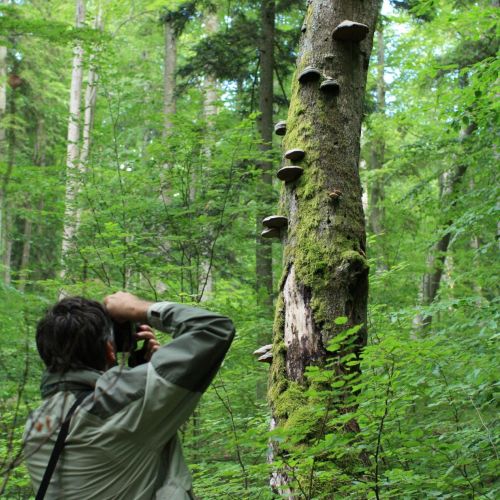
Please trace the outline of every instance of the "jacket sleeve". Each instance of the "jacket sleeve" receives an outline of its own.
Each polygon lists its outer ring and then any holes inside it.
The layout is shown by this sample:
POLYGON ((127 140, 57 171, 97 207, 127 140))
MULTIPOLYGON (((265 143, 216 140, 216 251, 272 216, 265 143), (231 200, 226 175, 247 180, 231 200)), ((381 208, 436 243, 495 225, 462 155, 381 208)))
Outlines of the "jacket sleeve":
POLYGON ((164 302, 152 305, 148 312, 148 320, 151 326, 173 335, 173 340, 156 351, 150 362, 132 369, 116 367, 104 373, 97 382, 94 400, 90 413, 106 422, 101 429, 105 432, 108 424, 110 436, 127 435, 132 439, 151 446, 164 446, 173 436, 181 425, 189 418, 200 398, 214 377, 232 341, 235 332, 232 322, 226 317, 201 309, 174 303, 164 302))

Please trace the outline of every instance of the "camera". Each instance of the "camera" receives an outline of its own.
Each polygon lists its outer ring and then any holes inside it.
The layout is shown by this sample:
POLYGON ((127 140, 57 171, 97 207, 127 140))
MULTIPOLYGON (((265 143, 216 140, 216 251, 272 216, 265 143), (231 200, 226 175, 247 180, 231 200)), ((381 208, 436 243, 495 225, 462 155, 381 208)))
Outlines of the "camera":
POLYGON ((138 325, 132 322, 127 321, 125 322, 118 322, 113 320, 112 324, 114 340, 117 352, 128 352, 132 351, 135 347, 135 340, 133 336, 138 330, 138 325))
POLYGON ((138 348, 137 341, 134 337, 134 334, 140 330, 140 324, 128 321, 124 322, 119 322, 112 320, 113 333, 116 350, 118 352, 125 353, 129 353, 128 360, 128 366, 132 368, 147 362, 146 357, 148 341, 144 341, 142 347, 138 348))

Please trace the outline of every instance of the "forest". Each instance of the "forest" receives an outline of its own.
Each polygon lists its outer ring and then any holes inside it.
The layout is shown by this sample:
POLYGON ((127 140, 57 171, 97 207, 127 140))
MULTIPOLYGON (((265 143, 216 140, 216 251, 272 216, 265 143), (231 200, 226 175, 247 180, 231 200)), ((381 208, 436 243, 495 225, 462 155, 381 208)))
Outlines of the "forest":
POLYGON ((237 333, 221 369, 180 433, 198 499, 451 499, 495 499, 500 496, 498 442, 498 258, 500 234, 498 184, 498 0, 0 0, 0 499, 35 498, 23 456, 23 431, 28 414, 40 405, 40 381, 44 368, 35 344, 35 325, 45 310, 64 294, 98 299, 124 289, 148 300, 193 304, 231 317, 237 333))

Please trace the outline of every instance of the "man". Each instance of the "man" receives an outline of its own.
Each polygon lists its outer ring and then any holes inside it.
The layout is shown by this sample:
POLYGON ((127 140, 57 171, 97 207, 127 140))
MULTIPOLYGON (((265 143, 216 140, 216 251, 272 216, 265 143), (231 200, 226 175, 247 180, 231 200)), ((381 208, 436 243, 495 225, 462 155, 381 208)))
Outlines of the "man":
POLYGON ((37 348, 48 370, 43 375, 41 387, 43 403, 31 416, 26 425, 25 436, 25 454, 27 466, 35 489, 39 487, 61 425, 78 394, 87 393, 70 420, 69 434, 45 498, 70 500, 109 499, 160 499, 177 500, 193 498, 191 477, 184 461, 177 431, 192 413, 200 398, 217 372, 234 336, 233 323, 226 317, 197 308, 168 302, 150 303, 124 291, 105 297, 104 304, 76 297, 64 299, 51 308, 37 326, 37 348), (116 365, 116 354, 110 318, 119 322, 128 321, 144 324, 135 336, 148 344, 146 355, 151 360, 132 369, 116 365), (173 335, 172 342, 160 347, 149 325, 173 335))

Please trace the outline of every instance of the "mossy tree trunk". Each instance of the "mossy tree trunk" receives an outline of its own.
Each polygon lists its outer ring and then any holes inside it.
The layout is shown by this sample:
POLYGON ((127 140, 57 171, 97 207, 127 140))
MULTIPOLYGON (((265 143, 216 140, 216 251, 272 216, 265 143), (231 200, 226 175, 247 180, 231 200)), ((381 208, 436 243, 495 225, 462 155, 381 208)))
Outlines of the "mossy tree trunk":
MULTIPOLYGON (((274 424, 280 427, 293 427, 302 416, 308 418, 308 401, 304 395, 305 369, 311 365, 323 365, 331 354, 326 350, 328 342, 350 326, 363 325, 357 334, 354 350, 357 356, 366 341, 366 318, 368 283, 368 266, 365 254, 365 223, 361 198, 362 191, 359 175, 360 136, 367 72, 376 22, 381 1, 377 0, 310 0, 301 39, 283 150, 302 149, 306 154, 298 165, 303 168, 303 174, 297 181, 284 184, 281 196, 281 213, 288 217, 288 230, 284 244, 284 268, 276 310, 269 395, 274 424), (361 41, 342 41, 333 39, 332 32, 344 19, 367 25, 369 34, 361 41), (297 77, 308 66, 316 67, 321 74, 319 79, 301 83, 297 77), (321 90, 319 85, 330 77, 339 83, 339 93, 321 90), (347 323, 342 326, 336 324, 334 319, 347 316, 347 323)), ((273 476, 273 483, 279 491, 293 497, 286 474, 273 476)), ((331 408, 330 413, 341 412, 343 408, 331 408)), ((350 369, 338 363, 338 371, 350 369)))

